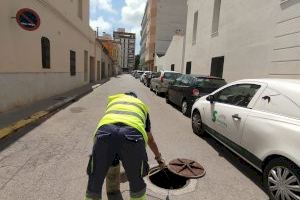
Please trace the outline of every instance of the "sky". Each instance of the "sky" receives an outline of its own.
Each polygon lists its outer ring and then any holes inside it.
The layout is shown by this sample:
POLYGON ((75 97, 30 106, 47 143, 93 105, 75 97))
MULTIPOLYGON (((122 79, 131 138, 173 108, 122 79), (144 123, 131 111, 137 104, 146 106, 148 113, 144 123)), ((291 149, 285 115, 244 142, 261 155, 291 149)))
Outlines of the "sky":
POLYGON ((99 33, 101 36, 103 31, 112 35, 113 31, 119 28, 126 28, 126 31, 136 33, 136 54, 139 54, 140 48, 140 38, 141 22, 144 14, 144 10, 146 5, 146 0, 90 0, 90 25, 95 31, 97 26, 99 29, 99 33))

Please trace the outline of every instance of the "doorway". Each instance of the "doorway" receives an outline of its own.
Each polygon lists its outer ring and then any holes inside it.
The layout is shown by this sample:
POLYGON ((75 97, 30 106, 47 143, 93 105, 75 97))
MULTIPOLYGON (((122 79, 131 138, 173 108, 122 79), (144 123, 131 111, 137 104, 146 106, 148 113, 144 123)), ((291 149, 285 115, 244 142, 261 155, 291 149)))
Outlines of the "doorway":
POLYGON ((88 81, 88 51, 84 50, 84 80, 85 82, 88 81))
POLYGON ((222 78, 223 76, 223 70, 224 60, 224 56, 220 56, 222 57, 216 57, 212 58, 211 67, 211 71, 210 76, 212 76, 222 78))
POLYGON ((101 69, 100 68, 100 61, 97 61, 97 81, 99 81, 101 79, 100 74, 101 70, 100 72, 101 69))
POLYGON ((90 80, 91 84, 93 82, 95 82, 95 58, 94 57, 90 57, 90 80))
POLYGON ((106 75, 105 77, 105 62, 102 62, 101 67, 101 79, 105 79, 106 75))

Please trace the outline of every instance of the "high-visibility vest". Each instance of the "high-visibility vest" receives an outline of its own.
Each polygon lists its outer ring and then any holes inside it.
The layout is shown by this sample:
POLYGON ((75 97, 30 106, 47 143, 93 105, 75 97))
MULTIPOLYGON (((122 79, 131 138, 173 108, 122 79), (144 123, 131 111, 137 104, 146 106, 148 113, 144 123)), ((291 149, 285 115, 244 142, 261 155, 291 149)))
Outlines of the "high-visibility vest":
POLYGON ((122 123, 134 128, 138 130, 142 135, 146 145, 148 141, 148 137, 147 133, 145 129, 147 116, 148 112, 148 108, 142 101, 137 98, 128 95, 122 94, 118 94, 108 97, 108 103, 104 117, 102 118, 98 124, 97 129, 102 126, 105 125, 118 123, 122 123))

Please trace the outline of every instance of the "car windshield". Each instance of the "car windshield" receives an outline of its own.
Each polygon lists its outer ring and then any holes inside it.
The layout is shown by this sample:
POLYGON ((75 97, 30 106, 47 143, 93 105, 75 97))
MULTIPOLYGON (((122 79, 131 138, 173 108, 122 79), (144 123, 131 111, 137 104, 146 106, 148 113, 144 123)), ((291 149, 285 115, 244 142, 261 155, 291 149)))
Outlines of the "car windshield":
POLYGON ((194 85, 197 87, 206 88, 219 88, 225 85, 226 85, 226 81, 222 79, 217 79, 203 78, 199 78, 201 77, 197 78, 195 82, 194 81, 194 85))
POLYGON ((164 78, 167 79, 175 80, 176 79, 182 74, 179 73, 175 73, 167 72, 165 73, 164 74, 164 78))

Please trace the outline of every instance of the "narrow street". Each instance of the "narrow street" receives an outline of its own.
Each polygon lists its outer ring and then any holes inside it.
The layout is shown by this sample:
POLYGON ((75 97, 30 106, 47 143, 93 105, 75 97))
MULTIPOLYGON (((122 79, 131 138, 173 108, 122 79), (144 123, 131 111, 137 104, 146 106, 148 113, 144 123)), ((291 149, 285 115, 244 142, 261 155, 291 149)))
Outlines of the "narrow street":
MULTIPOLYGON (((16 133, 23 135, 14 141, 4 141, 0 143, 1 148, 0 157, 0 199, 7 200, 12 199, 16 200, 20 199, 25 200, 37 199, 46 200, 81 200, 84 196, 87 182, 86 169, 89 154, 92 147, 93 132, 105 109, 107 96, 117 93, 134 90, 145 103, 149 105, 152 127, 152 131, 165 160, 169 161, 176 158, 188 158, 199 162, 206 168, 206 175, 198 181, 196 190, 181 196, 170 196, 170 199, 206 200, 267 200, 268 198, 261 188, 261 174, 210 137, 199 138, 192 131, 190 119, 184 116, 174 107, 165 103, 165 99, 157 96, 130 75, 123 75, 118 77, 114 77, 91 93, 60 111, 39 125, 22 133, 16 133)), ((128 182, 122 184, 123 195, 124 199, 129 199, 128 182)), ((154 155, 148 150, 149 162, 151 166, 155 164, 154 155)), ((156 194, 149 190, 152 196, 156 194)), ((148 199, 158 199, 149 196, 148 199)), ((102 199, 106 199, 105 194, 102 199)), ((161 195, 157 195, 161 200, 161 195)))

